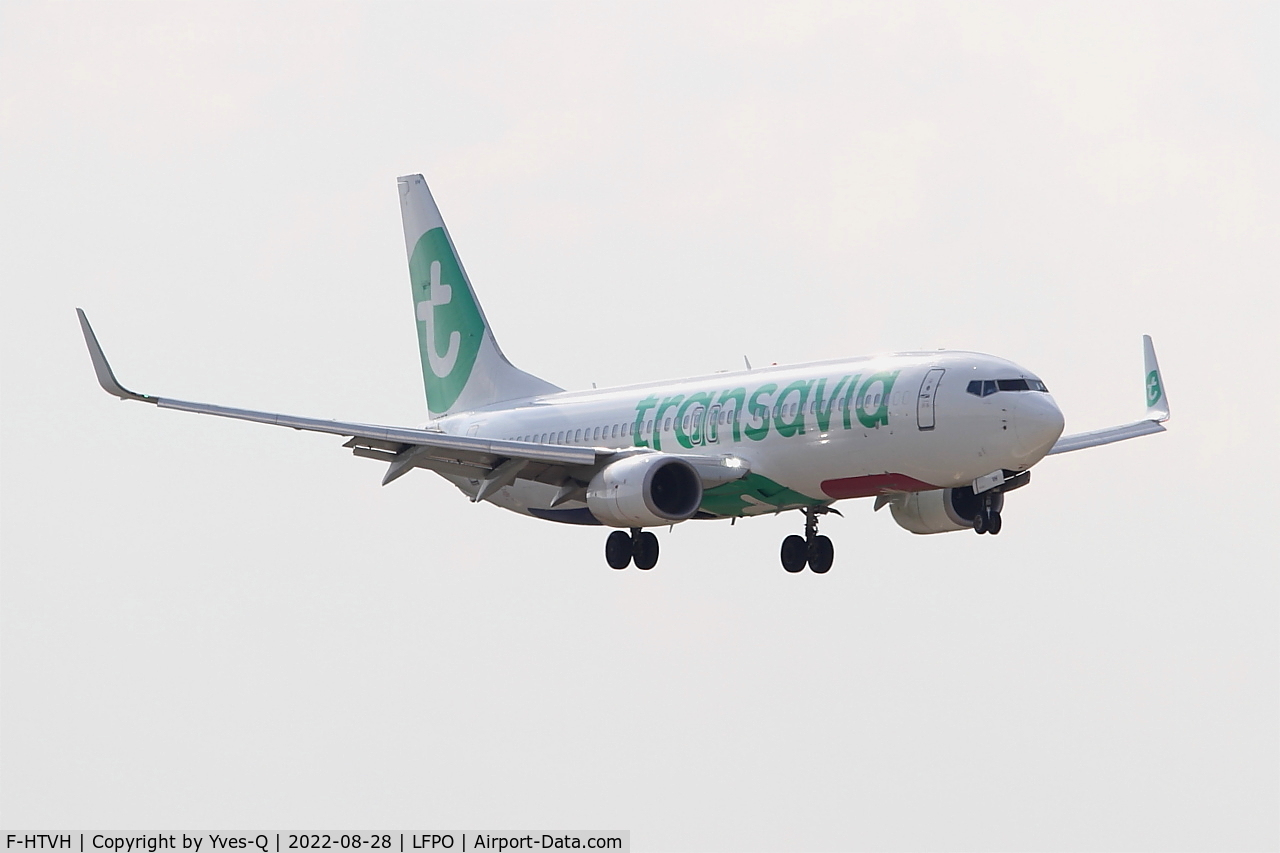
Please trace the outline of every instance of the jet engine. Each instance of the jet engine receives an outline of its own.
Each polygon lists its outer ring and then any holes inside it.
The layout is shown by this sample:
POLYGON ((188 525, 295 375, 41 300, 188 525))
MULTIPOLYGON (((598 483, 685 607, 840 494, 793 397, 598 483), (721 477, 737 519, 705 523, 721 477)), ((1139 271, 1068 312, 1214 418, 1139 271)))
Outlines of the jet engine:
POLYGON ((585 502, 593 516, 605 525, 623 528, 632 528, 668 525, 688 519, 697 511, 702 499, 702 481, 692 464, 678 457, 660 452, 627 457, 611 463, 598 472, 588 485, 585 502))
POLYGON ((979 497, 971 487, 965 487, 924 491, 895 496, 890 503, 892 515, 898 525, 915 534, 929 534, 961 530, 974 530, 974 521, 982 506, 984 498, 991 501, 991 509, 999 512, 1003 504, 1003 492, 987 493, 979 497))

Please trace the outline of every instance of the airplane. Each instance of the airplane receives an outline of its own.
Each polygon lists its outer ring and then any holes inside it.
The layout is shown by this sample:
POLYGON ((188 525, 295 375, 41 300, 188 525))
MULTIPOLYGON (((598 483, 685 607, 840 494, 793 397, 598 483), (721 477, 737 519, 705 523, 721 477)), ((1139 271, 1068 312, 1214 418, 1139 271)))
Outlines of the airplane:
POLYGON ((874 498, 874 511, 888 506, 895 523, 916 535, 968 530, 999 535, 1005 494, 1030 483, 1030 468, 1048 456, 1162 432, 1171 412, 1151 337, 1144 336, 1146 411, 1143 420, 1063 437, 1064 416, 1040 377, 1007 359, 964 351, 906 352, 760 368, 603 389, 568 391, 513 366, 497 343, 429 188, 421 174, 397 179, 429 421, 419 428, 341 422, 219 406, 136 393, 119 384, 82 309, 76 310, 99 384, 108 394, 165 408, 344 436, 354 455, 388 463, 383 486, 418 468, 438 473, 471 499, 551 522, 614 528, 605 541, 605 560, 611 568, 653 569, 660 547, 653 530, 689 520, 730 519, 799 510, 804 516, 803 535, 787 535, 778 553, 785 571, 824 574, 833 566, 834 545, 818 531, 818 520, 845 499, 874 498))

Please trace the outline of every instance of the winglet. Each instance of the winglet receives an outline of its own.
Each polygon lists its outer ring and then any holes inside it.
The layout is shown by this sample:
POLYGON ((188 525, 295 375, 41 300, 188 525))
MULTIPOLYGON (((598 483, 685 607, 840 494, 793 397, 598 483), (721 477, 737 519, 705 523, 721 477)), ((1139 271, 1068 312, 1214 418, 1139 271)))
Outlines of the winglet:
POLYGON ((1149 335, 1143 335, 1144 351, 1145 385, 1147 406, 1146 413, 1148 419, 1161 423, 1170 419, 1170 410, 1162 376, 1159 369, 1152 339, 1149 335))
POLYGON ((83 310, 76 308, 77 314, 99 384, 106 392, 122 399, 129 399, 153 403, 157 403, 157 398, 139 394, 129 391, 118 382, 114 375, 83 310))

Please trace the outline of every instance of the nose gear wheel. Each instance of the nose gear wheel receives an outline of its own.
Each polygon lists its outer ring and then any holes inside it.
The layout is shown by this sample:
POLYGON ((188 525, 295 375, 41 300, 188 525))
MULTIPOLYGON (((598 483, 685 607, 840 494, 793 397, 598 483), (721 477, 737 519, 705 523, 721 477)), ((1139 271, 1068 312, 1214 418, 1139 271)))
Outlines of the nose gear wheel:
POLYGON ((997 535, 1002 527, 1002 521, 999 504, 995 502, 996 495, 992 494, 984 496, 983 504, 974 517, 973 525, 976 533, 997 535))

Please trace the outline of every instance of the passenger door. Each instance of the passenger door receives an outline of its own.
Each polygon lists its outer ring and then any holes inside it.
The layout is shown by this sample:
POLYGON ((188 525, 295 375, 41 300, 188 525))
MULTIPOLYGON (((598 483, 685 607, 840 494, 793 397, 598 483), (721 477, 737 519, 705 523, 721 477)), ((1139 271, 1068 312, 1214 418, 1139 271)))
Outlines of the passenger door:
POLYGON ((918 428, 923 431, 932 430, 935 426, 935 408, 934 404, 938 385, 945 370, 941 368, 933 368, 928 371, 921 385, 918 397, 917 412, 918 428))

